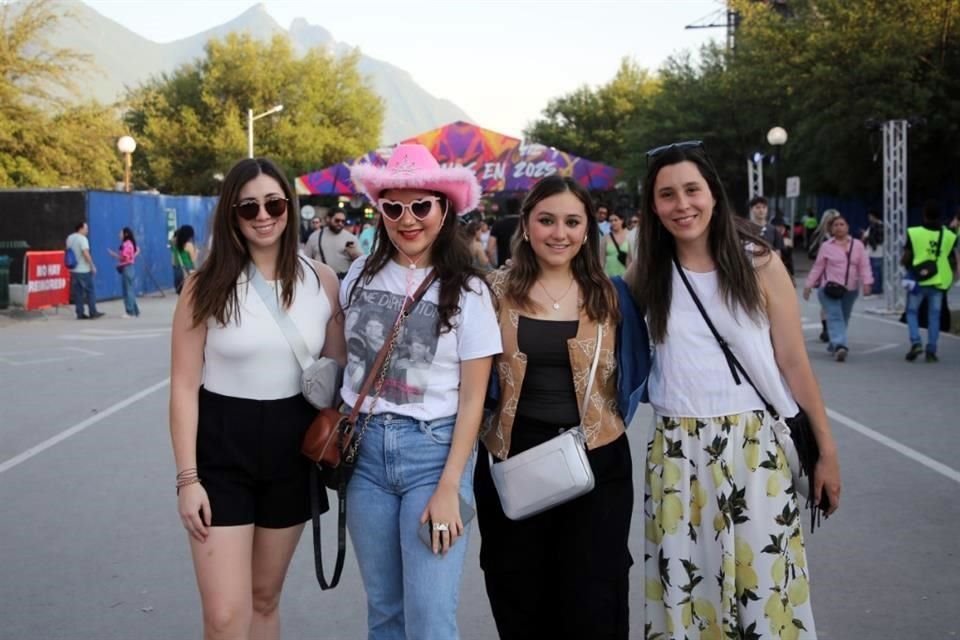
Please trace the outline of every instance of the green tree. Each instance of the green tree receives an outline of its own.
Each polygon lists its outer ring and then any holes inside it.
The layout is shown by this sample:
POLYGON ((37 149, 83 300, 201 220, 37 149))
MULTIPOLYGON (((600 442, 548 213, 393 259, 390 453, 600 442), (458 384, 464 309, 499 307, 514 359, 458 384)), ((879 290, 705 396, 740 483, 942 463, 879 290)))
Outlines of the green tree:
POLYGON ((293 177, 327 165, 361 155, 378 144, 383 118, 384 105, 357 70, 358 52, 336 57, 317 48, 297 59, 288 38, 277 35, 268 43, 259 42, 246 35, 233 34, 207 44, 205 57, 151 81, 129 93, 126 120, 138 141, 138 160, 135 166, 136 180, 170 193, 214 193, 218 186, 213 175, 224 172, 247 152, 247 110, 252 107, 256 113, 282 103, 285 110, 255 123, 255 155, 272 157, 293 177))
POLYGON ((525 132, 526 138, 585 158, 620 167, 625 166, 630 150, 628 132, 638 115, 646 109, 659 87, 658 81, 647 70, 640 68, 634 61, 624 58, 612 81, 595 89, 584 86, 569 94, 551 100, 543 111, 543 117, 532 124, 525 132))
POLYGON ((89 69, 89 59, 72 51, 54 46, 44 36, 62 19, 71 19, 70 14, 59 15, 52 0, 31 0, 21 3, 0 5, 0 187, 40 186, 113 187, 120 166, 113 146, 117 135, 122 135, 118 114, 95 103, 79 105, 70 102, 77 94, 75 79, 89 69))

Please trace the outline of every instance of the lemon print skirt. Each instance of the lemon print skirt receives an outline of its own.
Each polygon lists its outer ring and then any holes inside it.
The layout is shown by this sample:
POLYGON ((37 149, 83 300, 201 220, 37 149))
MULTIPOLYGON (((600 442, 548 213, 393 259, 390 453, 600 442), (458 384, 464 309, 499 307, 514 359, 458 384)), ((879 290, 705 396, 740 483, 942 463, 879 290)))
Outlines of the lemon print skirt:
POLYGON ((816 639, 810 600, 808 574, 798 502, 786 460, 771 428, 772 422, 763 411, 715 418, 673 418, 657 416, 654 434, 648 446, 645 500, 645 631, 647 640, 737 638, 747 639, 816 639))

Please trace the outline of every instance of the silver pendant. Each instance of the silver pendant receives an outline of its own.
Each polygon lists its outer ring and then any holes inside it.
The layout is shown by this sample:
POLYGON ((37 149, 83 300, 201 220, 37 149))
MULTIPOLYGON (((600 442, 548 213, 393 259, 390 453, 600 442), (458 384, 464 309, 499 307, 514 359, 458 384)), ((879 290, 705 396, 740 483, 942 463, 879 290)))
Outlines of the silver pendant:
POLYGON ((560 309, 560 305, 558 302, 554 302, 553 305, 552 304, 554 310, 558 310, 560 309))

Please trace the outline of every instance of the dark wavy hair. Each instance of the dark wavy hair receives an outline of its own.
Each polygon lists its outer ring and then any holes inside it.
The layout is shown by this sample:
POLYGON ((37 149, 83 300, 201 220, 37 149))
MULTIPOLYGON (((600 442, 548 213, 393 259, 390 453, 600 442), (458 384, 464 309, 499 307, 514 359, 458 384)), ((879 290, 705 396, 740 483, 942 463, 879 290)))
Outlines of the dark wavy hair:
POLYGON ((249 182, 260 175, 270 176, 277 181, 288 201, 286 227, 281 237, 276 267, 276 279, 282 284, 281 303, 284 308, 289 308, 293 301, 295 280, 303 277, 303 268, 298 258, 300 224, 297 198, 284 174, 275 163, 265 158, 249 158, 236 162, 224 179, 214 214, 212 233, 212 244, 209 255, 195 275, 193 302, 193 321, 196 326, 213 317, 222 326, 241 316, 237 291, 237 280, 250 261, 250 255, 246 240, 240 230, 237 213, 233 206, 238 202, 241 189, 249 182))
MULTIPOLYGON (((474 266, 466 237, 462 231, 456 215, 450 206, 448 198, 442 193, 434 192, 439 198, 438 206, 447 213, 436 239, 430 249, 430 262, 437 275, 440 286, 438 305, 438 333, 444 333, 453 329, 452 320, 460 311, 461 293, 465 290, 472 290, 468 283, 471 277, 475 277, 486 286, 482 272, 474 266)), ((375 248, 364 264, 360 273, 353 283, 348 294, 345 310, 351 306, 359 292, 398 252, 388 234, 386 226, 382 221, 377 226, 375 248)))
POLYGON ((129 227, 122 227, 122 242, 129 240, 133 245, 135 249, 138 247, 133 230, 129 227))
POLYGON ((642 189, 642 213, 638 227, 636 254, 626 278, 636 302, 647 310, 650 335, 654 342, 662 342, 666 337, 671 303, 673 263, 676 247, 675 238, 663 226, 655 212, 654 201, 656 177, 662 168, 684 162, 693 163, 705 181, 716 203, 708 230, 708 248, 716 266, 720 291, 728 307, 739 304, 753 319, 763 313, 762 292, 755 273, 751 257, 745 249, 746 244, 753 243, 753 256, 767 255, 770 248, 757 233, 755 226, 734 214, 719 176, 702 147, 692 148, 672 147, 651 158, 642 189))
POLYGON ((552 196, 569 192, 583 204, 587 219, 587 241, 572 260, 571 270, 583 296, 585 313, 594 322, 616 321, 620 318, 616 292, 611 282, 604 272, 599 251, 600 234, 594 206, 589 194, 577 181, 569 177, 555 175, 542 178, 527 195, 521 204, 521 220, 513 237, 511 245, 513 266, 508 270, 505 282, 505 297, 520 309, 535 310, 535 304, 528 295, 540 272, 540 267, 530 243, 523 240, 523 234, 529 223, 530 216, 535 206, 543 200, 552 196))

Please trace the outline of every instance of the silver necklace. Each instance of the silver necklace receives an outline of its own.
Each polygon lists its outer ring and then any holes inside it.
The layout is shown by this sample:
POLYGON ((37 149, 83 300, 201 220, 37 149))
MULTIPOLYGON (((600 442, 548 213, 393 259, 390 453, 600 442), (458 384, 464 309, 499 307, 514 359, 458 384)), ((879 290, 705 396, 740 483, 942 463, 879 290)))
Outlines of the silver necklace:
POLYGON ((576 279, 572 277, 570 283, 564 293, 558 298, 554 298, 549 292, 546 288, 544 284, 538 279, 537 282, 543 290, 544 292, 553 302, 552 307, 555 310, 560 310, 560 301, 563 300, 570 291, 576 279))

